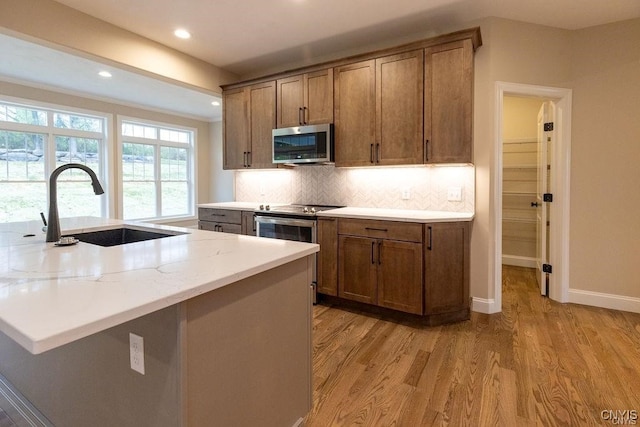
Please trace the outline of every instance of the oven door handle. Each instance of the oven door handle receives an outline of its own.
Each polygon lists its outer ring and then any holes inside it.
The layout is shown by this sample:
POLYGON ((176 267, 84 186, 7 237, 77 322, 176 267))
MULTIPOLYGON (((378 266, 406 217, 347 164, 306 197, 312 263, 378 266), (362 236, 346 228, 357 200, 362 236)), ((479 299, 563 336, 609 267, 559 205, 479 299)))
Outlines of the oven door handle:
POLYGON ((266 216, 260 216, 258 215, 255 217, 256 223, 272 224, 290 226, 306 227, 310 227, 315 228, 316 224, 316 221, 312 220, 297 219, 291 218, 274 217, 266 216))

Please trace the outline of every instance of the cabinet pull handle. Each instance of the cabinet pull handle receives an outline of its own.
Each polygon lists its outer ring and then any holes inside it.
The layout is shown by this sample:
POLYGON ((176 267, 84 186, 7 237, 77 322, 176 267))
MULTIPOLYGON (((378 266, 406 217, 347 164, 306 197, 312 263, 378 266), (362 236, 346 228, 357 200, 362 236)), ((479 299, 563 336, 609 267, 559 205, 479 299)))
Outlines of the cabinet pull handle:
POLYGON ((247 151, 243 152, 243 167, 247 167, 247 152, 245 152, 247 151))
POLYGON ((378 142, 376 145, 376 162, 379 163, 380 161, 380 145, 378 142))
POLYGON ((372 241, 371 246, 371 263, 374 264, 375 264, 374 253, 375 243, 376 242, 372 241))
POLYGON ((428 151, 429 143, 429 139, 425 140, 425 153, 424 151, 425 162, 428 162, 429 160, 429 155, 428 151))
POLYGON ((251 167, 252 159, 252 155, 251 151, 248 151, 247 154, 247 167, 251 167))
POLYGON ((432 249, 432 227, 430 226, 428 226, 428 244, 427 249, 431 251, 432 249))
POLYGON ((307 110, 308 110, 306 106, 304 107, 303 108, 303 124, 307 125, 307 117, 308 115, 307 110))
POLYGON ((378 243, 378 265, 382 265, 382 246, 383 242, 381 239, 378 243))
POLYGON ((371 144, 370 147, 370 163, 374 163, 374 144, 371 144))
POLYGON ((303 124, 303 120, 302 116, 303 110, 301 106, 299 109, 299 124, 301 125, 303 124))
POLYGON ((365 227, 365 230, 372 231, 377 231, 388 232, 388 229, 384 228, 383 228, 365 227))

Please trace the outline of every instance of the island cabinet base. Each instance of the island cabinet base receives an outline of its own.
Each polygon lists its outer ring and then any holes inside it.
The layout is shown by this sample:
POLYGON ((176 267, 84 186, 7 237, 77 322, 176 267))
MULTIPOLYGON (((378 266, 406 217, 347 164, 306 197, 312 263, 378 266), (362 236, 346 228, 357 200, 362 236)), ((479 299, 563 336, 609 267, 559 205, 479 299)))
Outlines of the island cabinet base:
POLYGON ((293 426, 300 422, 312 406, 311 368, 311 259, 305 257, 79 340, 37 355, 32 354, 0 332, 0 373, 55 426, 73 427, 102 426, 205 427, 215 425, 293 426), (145 374, 141 375, 130 368, 129 332, 144 337, 145 374))

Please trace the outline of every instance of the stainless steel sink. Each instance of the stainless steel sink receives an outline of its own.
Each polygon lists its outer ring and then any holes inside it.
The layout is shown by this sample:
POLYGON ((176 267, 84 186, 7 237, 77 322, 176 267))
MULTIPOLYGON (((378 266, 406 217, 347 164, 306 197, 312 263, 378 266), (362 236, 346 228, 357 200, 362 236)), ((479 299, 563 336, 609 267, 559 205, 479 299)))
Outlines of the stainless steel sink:
POLYGON ((166 231, 162 231, 151 229, 146 230, 133 228, 124 226, 124 227, 75 234, 71 235, 82 242, 93 244, 106 247, 138 242, 168 237, 185 234, 184 232, 166 231))

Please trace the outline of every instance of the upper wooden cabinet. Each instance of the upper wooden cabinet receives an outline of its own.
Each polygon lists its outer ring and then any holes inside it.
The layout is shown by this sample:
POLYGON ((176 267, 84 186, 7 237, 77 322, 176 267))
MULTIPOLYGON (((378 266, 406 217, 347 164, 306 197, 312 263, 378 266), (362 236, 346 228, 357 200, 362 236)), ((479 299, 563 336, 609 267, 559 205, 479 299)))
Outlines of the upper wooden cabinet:
POLYGON ((261 168, 271 168, 276 166, 272 163, 272 131, 276 124, 276 81, 271 81, 262 83, 223 92, 224 138, 224 169, 261 168))
POLYGON ((473 47, 471 39, 460 41, 427 48, 425 52, 424 136, 426 146, 425 163, 472 163, 472 145, 473 97, 473 47))
POLYGON ((482 43, 479 28, 473 28, 393 48, 365 54, 223 87, 224 111, 225 169, 275 167, 271 162, 271 128, 328 123, 334 123, 335 166, 365 166, 440 163, 471 163, 473 151, 473 53, 482 43))
POLYGON ((307 125, 333 123, 333 68, 322 70, 293 76, 277 80, 277 128, 307 125))
POLYGON ((335 155, 336 166, 365 166, 373 164, 374 157, 376 116, 375 107, 375 60, 369 60, 335 68, 334 75, 334 123, 335 155))

